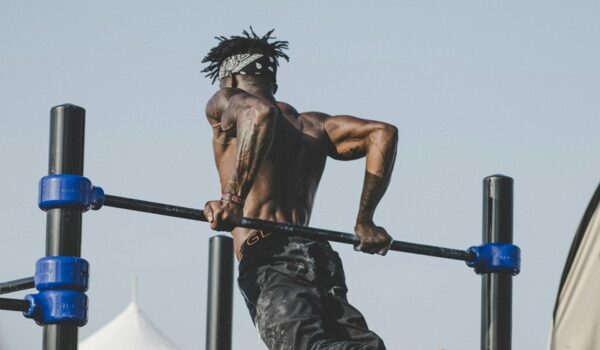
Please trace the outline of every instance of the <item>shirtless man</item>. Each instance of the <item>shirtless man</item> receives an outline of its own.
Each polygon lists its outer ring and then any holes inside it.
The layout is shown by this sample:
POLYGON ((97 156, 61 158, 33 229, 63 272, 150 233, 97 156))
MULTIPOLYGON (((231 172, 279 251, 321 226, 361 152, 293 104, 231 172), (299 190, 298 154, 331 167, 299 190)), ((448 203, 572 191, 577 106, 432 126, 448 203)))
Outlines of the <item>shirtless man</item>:
POLYGON ((374 212, 389 183, 396 155, 397 129, 389 124, 344 115, 332 116, 318 112, 298 113, 291 105, 275 100, 278 58, 290 59, 282 50, 287 49, 287 41, 270 41, 273 30, 260 38, 251 30, 240 36, 218 37, 220 43, 202 60, 210 65, 203 70, 214 80, 219 80, 220 88, 207 103, 206 115, 213 129, 213 148, 221 185, 222 199, 206 203, 205 214, 213 230, 231 231, 239 264, 239 285, 253 320, 263 340, 271 350, 372 349, 385 349, 383 341, 369 329, 361 313, 347 302, 343 268, 338 255, 327 242, 314 241, 281 233, 236 228, 242 217, 246 217, 308 226, 317 188, 328 157, 340 160, 353 160, 366 157, 366 169, 359 209, 354 230, 360 242, 356 249, 371 254, 386 255, 392 239, 384 229, 373 222, 374 212))

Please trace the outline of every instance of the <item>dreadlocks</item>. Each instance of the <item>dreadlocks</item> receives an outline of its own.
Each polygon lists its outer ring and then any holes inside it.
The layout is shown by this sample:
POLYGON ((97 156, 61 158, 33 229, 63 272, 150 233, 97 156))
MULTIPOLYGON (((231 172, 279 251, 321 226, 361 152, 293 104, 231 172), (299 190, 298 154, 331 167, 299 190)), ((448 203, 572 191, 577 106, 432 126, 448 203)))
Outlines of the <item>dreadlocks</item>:
POLYGON ((232 36, 228 38, 224 36, 215 37, 220 43, 215 47, 203 58, 202 63, 208 63, 208 66, 201 72, 205 72, 207 77, 212 78, 212 84, 225 73, 233 73, 263 75, 269 76, 275 81, 276 70, 278 65, 278 58, 283 58, 288 62, 290 57, 282 51, 288 49, 288 41, 277 41, 269 42, 269 40, 277 38, 272 36, 274 29, 267 32, 264 36, 260 37, 254 32, 252 26, 249 33, 246 29, 242 32, 242 36, 232 36), (246 68, 250 63, 254 63, 253 66, 246 68))

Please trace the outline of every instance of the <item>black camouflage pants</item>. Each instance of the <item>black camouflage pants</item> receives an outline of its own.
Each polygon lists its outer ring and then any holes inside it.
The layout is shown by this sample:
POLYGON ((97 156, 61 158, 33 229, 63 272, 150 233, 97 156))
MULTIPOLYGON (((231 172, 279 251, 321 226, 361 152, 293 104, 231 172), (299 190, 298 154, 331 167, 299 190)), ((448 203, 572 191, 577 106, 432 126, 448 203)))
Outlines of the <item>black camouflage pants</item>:
POLYGON ((338 255, 327 242, 319 242, 301 238, 274 234, 249 246, 246 242, 242 248, 242 258, 239 265, 239 275, 238 282, 253 320, 263 340, 270 350, 386 350, 383 341, 373 332, 369 330, 365 320, 359 311, 348 303, 346 296, 347 291, 342 264, 338 255))

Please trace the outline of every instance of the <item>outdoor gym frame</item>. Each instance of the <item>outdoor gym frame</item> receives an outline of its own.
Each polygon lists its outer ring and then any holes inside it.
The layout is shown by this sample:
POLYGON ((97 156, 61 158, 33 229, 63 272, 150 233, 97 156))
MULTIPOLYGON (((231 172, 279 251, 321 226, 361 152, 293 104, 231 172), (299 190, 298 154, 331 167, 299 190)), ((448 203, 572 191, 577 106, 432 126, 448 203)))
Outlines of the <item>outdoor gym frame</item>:
MULTIPOLYGON (((76 350, 78 346, 78 328, 87 322, 88 263, 80 258, 82 212, 91 209, 99 209, 102 205, 200 221, 207 221, 202 210, 108 195, 83 176, 85 109, 66 103, 51 109, 50 130, 49 174, 40 181, 39 207, 47 212, 46 257, 38 260, 35 277, 0 283, 0 294, 35 288, 39 290, 38 294, 25 296, 25 300, 0 298, 0 309, 19 311, 43 326, 43 350, 76 350)), ((398 241, 393 241, 390 250, 426 255, 464 261, 482 275, 481 322, 481 350, 510 350, 512 322, 512 277, 520 271, 520 249, 513 244, 513 181, 510 177, 494 175, 484 178, 483 199, 483 245, 462 250, 398 241)), ((233 283, 233 246, 231 237, 219 235, 210 238, 207 311, 206 350, 231 350, 233 283)), ((264 230, 357 245, 357 239, 353 234, 261 220, 244 218, 240 227, 264 230)))

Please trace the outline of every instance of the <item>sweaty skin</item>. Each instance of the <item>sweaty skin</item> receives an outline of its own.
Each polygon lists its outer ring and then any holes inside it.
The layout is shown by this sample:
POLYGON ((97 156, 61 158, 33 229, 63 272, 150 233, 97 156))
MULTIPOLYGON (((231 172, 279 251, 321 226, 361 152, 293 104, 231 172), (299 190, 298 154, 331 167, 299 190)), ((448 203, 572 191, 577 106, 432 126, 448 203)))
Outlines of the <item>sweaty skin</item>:
POLYGON ((276 101, 271 92, 259 89, 242 81, 235 82, 236 77, 227 77, 221 83, 221 89, 208 101, 206 108, 207 118, 213 129, 213 144, 215 159, 220 179, 222 193, 232 193, 246 200, 243 207, 233 202, 217 200, 206 203, 205 213, 213 230, 232 231, 236 256, 240 259, 240 246, 254 230, 234 227, 245 217, 308 226, 317 189, 328 157, 340 160, 353 160, 366 157, 366 171, 355 228, 355 233, 361 243, 355 249, 370 253, 386 254, 392 239, 384 228, 375 225, 373 218, 375 210, 389 183, 396 155, 397 130, 394 126, 381 122, 365 120, 346 115, 332 116, 318 112, 299 113, 289 104, 276 101))

